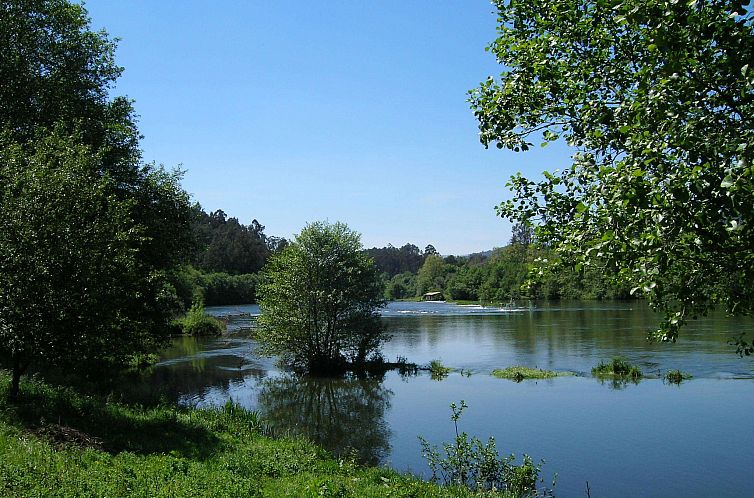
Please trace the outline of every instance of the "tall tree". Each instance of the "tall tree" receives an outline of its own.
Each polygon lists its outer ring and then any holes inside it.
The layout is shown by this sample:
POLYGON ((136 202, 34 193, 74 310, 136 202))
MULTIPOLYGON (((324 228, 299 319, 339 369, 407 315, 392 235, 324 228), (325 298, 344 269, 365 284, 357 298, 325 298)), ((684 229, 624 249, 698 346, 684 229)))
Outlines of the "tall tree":
POLYGON ((435 254, 431 254, 425 258, 424 263, 417 273, 417 294, 421 295, 429 291, 443 291, 445 287, 446 279, 449 273, 452 268, 444 262, 441 256, 435 254))
POLYGON ((272 256, 263 272, 263 282, 258 291, 263 312, 259 319, 260 328, 258 336, 264 351, 269 354, 279 355, 284 362, 307 372, 326 372, 342 370, 348 361, 359 366, 386 340, 376 310, 384 305, 382 281, 373 261, 363 252, 359 235, 341 223, 332 224, 318 222, 307 225, 295 239, 279 253, 272 256))
POLYGON ((264 233, 264 226, 254 219, 249 226, 241 224, 237 218, 228 218, 225 212, 220 210, 207 214, 197 204, 194 231, 197 237, 199 246, 193 262, 201 270, 212 272, 225 272, 233 275, 255 273, 260 270, 273 250, 281 246, 283 240, 273 238, 269 239, 264 233))
POLYGON ((0 82, 0 125, 12 133, 14 139, 22 143, 32 139, 40 127, 64 126, 68 132, 79 129, 82 141, 97 151, 103 150, 102 161, 104 167, 117 170, 121 166, 125 167, 120 173, 127 176, 132 170, 130 161, 139 154, 138 144, 139 138, 131 102, 125 97, 109 98, 109 92, 124 69, 115 63, 115 42, 103 31, 92 31, 87 13, 83 6, 64 0, 5 0, 0 3, 0 82))
POLYGON ((88 360, 119 360, 126 354, 144 350, 158 342, 166 324, 173 292, 164 278, 191 243, 188 195, 180 188, 180 173, 141 162, 132 104, 123 97, 109 98, 112 85, 123 69, 114 64, 114 43, 104 31, 92 32, 85 8, 64 0, 11 0, 0 2, 0 154, 2 236, 0 258, 0 329, 4 340, 0 346, 0 360, 9 360, 14 370, 14 393, 19 372, 32 361, 72 365, 88 360))
POLYGON ((150 350, 159 340, 158 330, 150 330, 158 302, 143 305, 134 298, 159 295, 164 290, 157 279, 145 270, 139 256, 146 234, 141 226, 134 223, 132 213, 137 204, 117 199, 111 179, 97 174, 99 158, 71 137, 54 135, 40 140, 32 154, 27 147, 5 143, 0 144, 0 266, 0 357, 12 370, 11 397, 17 397, 20 376, 32 362, 54 365, 87 364, 94 360, 117 360, 128 354, 150 350))
POLYGON ((560 172, 544 172, 544 180, 534 181, 517 174, 509 182, 515 196, 499 206, 499 214, 514 221, 535 221, 538 240, 553 247, 560 262, 612 272, 618 281, 631 284, 634 293, 644 294, 665 317, 656 337, 675 341, 680 325, 722 303, 732 313, 750 313, 754 308, 754 165, 754 56, 753 11, 740 1, 550 0, 535 2, 497 0, 499 36, 489 48, 506 69, 498 80, 491 78, 470 93, 470 103, 479 122, 482 143, 521 152, 531 148, 534 135, 540 133, 545 143, 562 138, 575 149, 572 166, 560 172))
POLYGON ((390 277, 407 272, 416 273, 424 261, 424 257, 420 249, 414 244, 408 243, 399 248, 389 245, 383 248, 371 248, 366 250, 367 255, 374 259, 375 263, 379 270, 385 273, 390 277))

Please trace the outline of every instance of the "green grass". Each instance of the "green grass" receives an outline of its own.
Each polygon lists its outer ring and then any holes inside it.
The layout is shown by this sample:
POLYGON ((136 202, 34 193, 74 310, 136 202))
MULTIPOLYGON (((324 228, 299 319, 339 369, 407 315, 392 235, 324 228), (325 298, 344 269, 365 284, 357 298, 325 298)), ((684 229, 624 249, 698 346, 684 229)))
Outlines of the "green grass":
POLYGON ((348 460, 334 459, 324 450, 301 438, 272 438, 265 435, 269 430, 256 414, 231 403, 219 409, 193 409, 174 406, 142 407, 109 402, 105 399, 81 394, 70 388, 54 387, 38 381, 23 381, 20 401, 13 404, 7 403, 8 375, 0 371, 0 496, 28 497, 37 496, 101 496, 186 497, 202 496, 405 497, 482 496, 461 488, 446 488, 386 469, 361 467, 348 460))
POLYGON ((608 363, 600 361, 598 365, 592 369, 592 374, 597 377, 611 377, 637 380, 642 378, 643 374, 639 367, 631 364, 623 357, 618 356, 614 358, 608 363))
POLYGON ((506 379, 510 379, 519 382, 525 379, 548 379, 563 376, 571 376, 574 374, 570 372, 561 372, 531 368, 522 366, 514 366, 503 369, 496 369, 492 371, 491 375, 497 378, 506 379))
POLYGON ((667 382, 675 384, 679 384, 683 381, 692 378, 692 375, 686 373, 679 370, 668 370, 665 375, 664 378, 667 382))
POLYGON ((429 365, 429 369, 431 376, 432 380, 442 380, 446 378, 453 369, 449 367, 443 365, 440 360, 432 360, 429 365))

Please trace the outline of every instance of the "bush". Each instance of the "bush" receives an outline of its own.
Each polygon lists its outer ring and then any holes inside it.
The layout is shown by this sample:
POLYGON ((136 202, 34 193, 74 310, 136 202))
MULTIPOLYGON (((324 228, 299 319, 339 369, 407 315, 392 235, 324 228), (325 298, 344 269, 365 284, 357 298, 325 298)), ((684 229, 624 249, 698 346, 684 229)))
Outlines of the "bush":
POLYGON ((183 334, 194 336, 220 336, 225 330, 225 324, 216 318, 208 315, 204 312, 204 306, 202 302, 198 301, 192 305, 186 316, 176 321, 180 327, 183 334))
POLYGON ((187 308, 193 301, 202 300, 204 304, 209 306, 220 305, 228 305, 251 304, 256 302, 256 290, 258 282, 257 274, 230 275, 226 273, 205 273, 190 266, 186 265, 172 275, 172 283, 180 300, 187 308))
POLYGON ((446 378, 453 369, 449 367, 444 366, 440 360, 432 360, 429 365, 429 368, 431 375, 432 380, 442 380, 446 378))
POLYGON ((690 379, 692 376, 686 373, 679 370, 674 369, 666 372, 664 378, 667 382, 675 384, 680 384, 684 380, 690 379))
POLYGON ((632 365, 623 357, 618 356, 613 358, 610 363, 601 362, 591 370, 594 376, 601 377, 610 376, 624 378, 629 378, 635 380, 642 379, 643 374, 639 367, 632 365))
POLYGON ((464 432, 458 433, 458 421, 467 405, 462 399, 459 406, 454 403, 450 405, 453 414, 450 419, 454 422, 456 436, 453 443, 444 443, 442 448, 443 456, 438 448, 429 444, 427 440, 419 436, 422 447, 422 454, 427 461, 432 472, 432 482, 440 481, 447 486, 459 485, 475 491, 493 490, 507 492, 508 495, 519 496, 553 496, 551 489, 537 490, 537 484, 541 482, 540 475, 543 462, 535 465, 529 455, 524 455, 522 465, 515 465, 516 456, 500 457, 492 436, 485 445, 477 437, 470 437, 464 432))

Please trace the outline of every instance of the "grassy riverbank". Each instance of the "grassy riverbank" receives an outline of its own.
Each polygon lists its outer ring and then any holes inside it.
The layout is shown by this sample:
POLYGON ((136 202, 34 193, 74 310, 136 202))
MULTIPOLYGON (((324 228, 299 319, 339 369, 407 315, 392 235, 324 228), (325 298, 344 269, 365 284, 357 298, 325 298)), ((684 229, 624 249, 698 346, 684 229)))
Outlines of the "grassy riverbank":
POLYGON ((402 497, 477 496, 465 490, 444 488, 382 468, 364 468, 346 460, 334 459, 324 450, 300 438, 267 438, 265 425, 255 414, 232 404, 213 410, 190 409, 175 406, 143 407, 114 403, 101 398, 81 394, 70 388, 54 387, 35 380, 22 383, 21 398, 16 404, 7 402, 9 375, 0 371, 0 496, 205 496, 402 497))

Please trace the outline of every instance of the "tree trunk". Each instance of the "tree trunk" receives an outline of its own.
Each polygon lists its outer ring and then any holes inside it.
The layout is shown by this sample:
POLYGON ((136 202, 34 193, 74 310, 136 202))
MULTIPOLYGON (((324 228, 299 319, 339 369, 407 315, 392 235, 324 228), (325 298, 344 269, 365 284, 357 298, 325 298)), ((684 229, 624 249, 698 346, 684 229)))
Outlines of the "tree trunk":
POLYGON ((9 397, 11 401, 15 401, 18 399, 19 393, 20 378, 23 372, 23 370, 19 361, 18 358, 14 358, 13 363, 12 374, 11 389, 10 387, 9 397))

